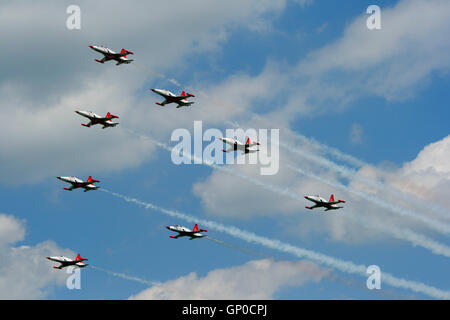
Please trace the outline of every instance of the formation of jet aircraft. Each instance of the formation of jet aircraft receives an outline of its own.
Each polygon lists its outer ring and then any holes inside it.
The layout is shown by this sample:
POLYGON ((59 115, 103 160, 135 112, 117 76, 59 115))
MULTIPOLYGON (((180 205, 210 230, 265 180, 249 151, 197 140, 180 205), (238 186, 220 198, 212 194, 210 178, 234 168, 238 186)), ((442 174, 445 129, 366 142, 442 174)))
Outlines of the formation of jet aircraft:
POLYGON ((186 98, 195 97, 195 95, 182 91, 180 95, 178 96, 167 90, 159 89, 149 89, 152 91, 158 94, 164 98, 165 99, 162 103, 156 102, 156 104, 161 106, 165 106, 166 104, 175 103, 179 106, 176 107, 179 108, 185 106, 189 106, 195 103, 191 101, 186 100, 188 99, 186 98))
POLYGON ((176 239, 180 237, 184 237, 186 236, 191 238, 188 240, 193 240, 193 239, 205 237, 206 235, 202 234, 202 232, 207 232, 207 230, 203 229, 199 229, 197 224, 196 223, 194 227, 192 230, 183 226, 179 225, 166 226, 167 229, 178 233, 176 236, 169 236, 172 238, 176 239))
POLYGON ((240 141, 233 138, 220 138, 218 139, 224 142, 232 146, 227 150, 223 149, 221 150, 224 152, 229 153, 227 152, 237 151, 239 150, 246 154, 249 153, 254 153, 259 151, 259 149, 249 149, 254 146, 260 145, 260 143, 258 142, 250 142, 250 138, 247 138, 247 139, 245 144, 240 141))
MULTIPOLYGON (((95 59, 96 62, 102 63, 112 60, 116 61, 118 65, 131 63, 133 59, 127 59, 126 56, 134 53, 123 48, 119 54, 106 47, 91 45, 90 48, 104 55, 102 60, 95 59)), ((171 103, 176 103, 178 108, 192 105, 194 102, 186 100, 195 95, 183 91, 178 96, 167 90, 157 89, 150 89, 164 98, 163 103, 156 102, 157 105, 164 106, 171 103)), ((88 127, 98 124, 103 125, 103 129, 110 127, 114 127, 119 125, 112 120, 119 117, 108 112, 104 118, 90 111, 78 111, 77 109, 76 113, 89 119, 89 123, 81 125, 88 127)), ((86 181, 84 181, 76 177, 70 176, 64 177, 58 175, 57 179, 71 184, 71 187, 63 189, 71 191, 78 188, 83 188, 85 192, 98 189, 99 187, 93 184, 101 181, 93 179, 90 175, 86 181)), ((223 152, 241 151, 245 154, 257 152, 260 149, 250 149, 261 144, 258 142, 251 142, 249 137, 244 144, 240 141, 233 138, 218 138, 223 142, 231 146, 228 150, 222 149, 223 152)), ((192 230, 180 225, 172 225, 165 227, 169 230, 178 233, 176 236, 169 236, 175 239, 182 237, 189 237, 190 240, 206 237, 204 233, 208 230, 200 229, 196 223, 192 230)), ((311 207, 307 206, 305 208, 312 210, 313 209, 323 207, 326 211, 344 208, 337 204, 346 202, 343 200, 334 200, 333 193, 328 201, 320 196, 306 196, 304 197, 315 204, 311 207)), ((82 262, 88 260, 77 254, 75 260, 62 256, 51 256, 46 259, 59 263, 59 266, 54 266, 55 269, 62 269, 69 266, 75 266, 81 268, 88 266, 82 262)))
POLYGON ((67 182, 71 184, 71 187, 67 188, 63 188, 66 190, 71 191, 78 188, 83 188, 85 192, 98 189, 99 187, 94 185, 94 183, 97 183, 101 181, 97 180, 95 180, 90 175, 86 181, 84 181, 76 177, 70 176, 65 177, 59 176, 56 178, 62 181, 67 182))
POLYGON ((116 65, 124 64, 128 64, 135 60, 125 58, 128 54, 133 55, 134 53, 125 49, 122 48, 122 49, 119 54, 110 49, 106 47, 102 46, 90 45, 89 47, 94 50, 100 53, 104 56, 101 60, 96 59, 94 60, 100 63, 102 63, 112 60, 116 61, 117 63, 116 65))
POLYGON ((67 257, 63 256, 53 256, 47 257, 48 260, 56 262, 61 264, 59 266, 55 266, 52 268, 58 269, 62 269, 69 266, 75 266, 81 268, 88 266, 88 264, 83 263, 83 261, 87 261, 89 259, 81 258, 80 254, 77 254, 75 260, 73 260, 67 257))
POLYGON ((118 125, 120 123, 115 123, 111 120, 115 118, 120 118, 108 112, 105 117, 102 117, 90 111, 78 111, 77 109, 76 113, 84 117, 89 118, 90 122, 86 124, 82 124, 82 126, 89 127, 93 125, 99 124, 103 125, 102 129, 104 129, 108 127, 114 127, 118 125))
POLYGON ((340 206, 336 206, 340 203, 345 203, 345 201, 343 200, 339 200, 335 201, 334 196, 332 193, 329 201, 317 195, 313 196, 305 196, 305 200, 306 199, 313 202, 315 204, 311 207, 308 206, 304 207, 311 210, 316 208, 323 207, 325 208, 325 211, 334 210, 340 209, 344 207, 340 206))

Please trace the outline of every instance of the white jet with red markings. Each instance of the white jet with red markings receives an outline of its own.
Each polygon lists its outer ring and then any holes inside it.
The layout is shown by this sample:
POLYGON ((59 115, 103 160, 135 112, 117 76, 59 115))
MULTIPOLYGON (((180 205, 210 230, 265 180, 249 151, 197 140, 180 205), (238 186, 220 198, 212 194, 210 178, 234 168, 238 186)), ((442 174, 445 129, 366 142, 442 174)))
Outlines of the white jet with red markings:
POLYGON ((85 192, 98 189, 99 187, 94 185, 94 183, 100 182, 99 180, 95 180, 90 175, 86 181, 84 181, 76 177, 70 176, 66 177, 58 176, 57 179, 58 179, 69 183, 73 185, 69 188, 63 188, 66 190, 71 191, 78 188, 83 188, 85 192))
POLYGON ((89 127, 93 125, 99 124, 103 125, 102 129, 104 129, 108 127, 114 127, 118 125, 120 123, 116 123, 111 120, 115 118, 120 118, 108 112, 105 117, 102 117, 90 111, 78 111, 77 109, 76 113, 84 117, 89 118, 90 122, 86 124, 82 124, 82 126, 89 127))
POLYGON ((249 149, 254 146, 260 145, 260 143, 258 142, 251 142, 249 137, 248 139, 247 137, 246 143, 244 144, 238 140, 237 140, 233 138, 219 138, 219 141, 220 140, 232 146, 232 147, 226 150, 222 148, 222 151, 227 153, 229 152, 241 150, 244 154, 250 153, 254 153, 259 151, 259 149, 249 149))
POLYGON ((206 235, 202 234, 202 232, 207 232, 207 230, 203 229, 199 229, 197 224, 196 223, 194 227, 192 230, 183 226, 179 225, 166 226, 167 229, 178 233, 178 235, 174 236, 170 236, 171 238, 178 239, 176 238, 187 236, 191 238, 188 240, 193 240, 193 239, 205 237, 206 235))
POLYGON ((132 62, 134 60, 130 59, 125 58, 129 54, 134 54, 134 53, 123 48, 122 49, 119 54, 106 47, 102 46, 90 45, 89 47, 94 50, 104 55, 104 57, 100 60, 96 59, 94 60, 100 63, 102 63, 112 60, 116 61, 117 63, 116 65, 124 64, 128 64, 132 62))
POLYGON ((89 259, 81 258, 80 254, 77 254, 75 260, 73 260, 67 257, 63 256, 53 256, 47 257, 47 259, 61 264, 59 266, 55 266, 52 268, 58 269, 62 269, 69 266, 73 266, 81 268, 88 266, 88 264, 83 263, 83 261, 87 261, 89 259))
POLYGON ((335 201, 334 196, 332 193, 329 201, 317 195, 315 196, 305 196, 305 200, 306 199, 315 203, 313 207, 306 206, 304 207, 311 210, 317 208, 322 207, 326 208, 325 211, 334 210, 340 209, 344 207, 340 206, 336 205, 340 203, 345 203, 345 201, 343 200, 339 200, 335 201))
POLYGON ((178 96, 167 90, 159 89, 149 89, 166 99, 162 103, 156 102, 157 105, 164 106, 167 104, 174 103, 178 104, 177 108, 179 108, 185 106, 189 106, 195 103, 191 101, 186 100, 188 99, 186 98, 195 97, 193 94, 182 91, 180 96, 178 96))

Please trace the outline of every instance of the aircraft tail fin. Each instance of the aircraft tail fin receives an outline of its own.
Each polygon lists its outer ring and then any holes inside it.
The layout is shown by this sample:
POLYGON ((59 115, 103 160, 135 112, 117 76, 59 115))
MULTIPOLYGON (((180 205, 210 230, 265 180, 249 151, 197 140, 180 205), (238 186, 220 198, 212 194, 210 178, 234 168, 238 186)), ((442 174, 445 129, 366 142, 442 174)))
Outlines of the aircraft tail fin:
POLYGON ((89 176, 86 182, 92 182, 90 183, 101 182, 98 180, 96 180, 91 177, 93 176, 89 176))
POLYGON ((80 255, 81 254, 77 254, 76 259, 76 261, 84 261, 89 259, 82 258, 80 255))
POLYGON ((186 95, 185 91, 182 91, 181 94, 181 96, 186 96, 186 95))
POLYGON ((114 115, 109 112, 106 114, 106 118, 118 118, 118 117, 114 115))
POLYGON ((196 223, 193 229, 194 233, 195 232, 199 231, 198 225, 196 223))
POLYGON ((123 48, 122 48, 120 53, 123 54, 123 53, 132 54, 133 56, 134 53, 130 51, 123 48))
POLYGON ((334 197, 334 196, 335 195, 331 194, 329 202, 335 202, 334 197))
POLYGON ((248 136, 245 144, 248 145, 250 144, 250 139, 248 136))

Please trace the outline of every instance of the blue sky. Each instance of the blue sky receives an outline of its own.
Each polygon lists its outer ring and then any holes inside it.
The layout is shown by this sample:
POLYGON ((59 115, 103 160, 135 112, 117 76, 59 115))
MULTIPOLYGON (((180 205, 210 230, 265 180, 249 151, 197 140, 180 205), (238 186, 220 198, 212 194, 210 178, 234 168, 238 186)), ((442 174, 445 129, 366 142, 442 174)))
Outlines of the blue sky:
MULTIPOLYGON (((25 50, 11 49, 16 77, 0 77, 0 91, 5 98, 0 110, 9 123, 1 129, 0 213, 6 221, 0 229, 0 255, 11 263, 4 267, 26 266, 0 276, 0 298, 62 299, 193 298, 207 299, 244 298, 282 299, 328 299, 431 298, 428 294, 407 290, 382 282, 382 290, 368 291, 365 276, 347 273, 320 262, 271 249, 207 228, 211 237, 227 243, 228 247, 206 240, 170 239, 166 224, 181 224, 192 228, 192 224, 145 208, 103 192, 66 192, 55 177, 73 175, 84 179, 91 175, 101 181, 100 188, 205 219, 232 226, 356 264, 380 266, 382 272, 435 287, 449 294, 448 255, 436 253, 425 245, 393 235, 388 226, 402 228, 437 242, 447 253, 448 235, 393 210, 365 201, 351 193, 289 171, 288 163, 391 204, 414 210, 428 219, 448 224, 450 203, 445 197, 450 187, 448 105, 450 60, 436 51, 450 47, 446 31, 450 31, 450 7, 443 1, 380 1, 382 30, 369 31, 365 26, 366 8, 374 1, 277 1, 219 4, 198 0, 184 13, 178 4, 157 3, 145 16, 146 4, 124 8, 113 2, 103 14, 101 3, 48 1, 41 9, 25 2, 3 3, 1 11, 16 17, 17 38, 25 42, 25 50), (122 129, 130 129, 171 146, 170 135, 177 127, 193 131, 193 120, 203 120, 203 128, 229 129, 226 121, 234 121, 245 128, 280 129, 280 141, 358 172, 349 178, 280 147, 280 172, 274 176, 261 176, 253 165, 229 165, 240 174, 277 186, 299 196, 318 193, 327 198, 331 192, 347 201, 344 209, 330 215, 304 209, 307 201, 297 201, 204 165, 173 165, 169 152, 122 129), (91 265, 162 284, 153 287, 90 268, 82 269, 82 290, 67 290, 64 271, 52 269, 45 256, 80 253, 91 265), (99 55, 88 48, 89 44, 106 44, 114 50, 124 47, 134 52, 135 64, 116 66, 112 63, 98 64, 93 61, 99 55), (185 88, 197 95, 191 108, 158 107, 153 103, 161 99, 147 89, 156 87, 178 92, 185 88), (104 130, 79 126, 84 121, 73 112, 82 107, 100 114, 108 111, 119 115, 119 127, 104 130), (359 168, 293 137, 296 132, 365 161, 369 165, 359 168), (81 7, 81 30, 65 29, 66 7, 74 2, 81 7), (429 11, 419 26, 404 27, 420 11, 429 11), (386 187, 377 189, 361 182, 362 176, 386 187), (7 283, 21 282, 18 292, 8 292, 7 283), (29 245, 33 259, 16 254, 29 245), (350 134, 356 125, 361 135, 353 141, 350 134), (204 292, 188 290, 191 285, 198 283, 204 292), (440 215, 428 208, 429 204, 439 205, 440 215), (242 286, 238 286, 241 277, 249 280, 242 286), (178 87, 166 79, 177 79, 178 87), (167 80, 153 76, 156 71, 167 80), (394 187, 401 196, 388 191, 394 187)), ((14 47, 17 39, 5 35, 7 47, 14 47)))

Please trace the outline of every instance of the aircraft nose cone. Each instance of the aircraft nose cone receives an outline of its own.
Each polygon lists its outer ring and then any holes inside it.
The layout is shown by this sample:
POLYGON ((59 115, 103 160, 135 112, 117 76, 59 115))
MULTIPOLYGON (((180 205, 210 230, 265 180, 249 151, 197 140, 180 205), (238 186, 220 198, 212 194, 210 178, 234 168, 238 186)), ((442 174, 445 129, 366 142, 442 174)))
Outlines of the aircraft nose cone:
POLYGON ((306 199, 308 199, 308 197, 306 196, 303 197, 306 199))
POLYGON ((92 45, 88 46, 93 49, 95 47, 92 45))
POLYGON ((61 179, 61 176, 57 176, 57 179, 61 179))

